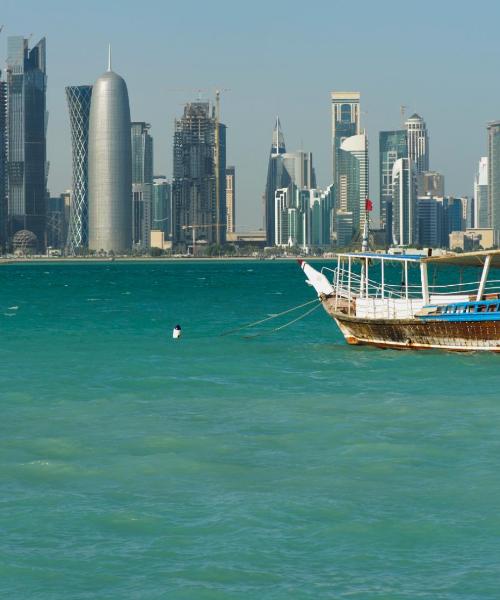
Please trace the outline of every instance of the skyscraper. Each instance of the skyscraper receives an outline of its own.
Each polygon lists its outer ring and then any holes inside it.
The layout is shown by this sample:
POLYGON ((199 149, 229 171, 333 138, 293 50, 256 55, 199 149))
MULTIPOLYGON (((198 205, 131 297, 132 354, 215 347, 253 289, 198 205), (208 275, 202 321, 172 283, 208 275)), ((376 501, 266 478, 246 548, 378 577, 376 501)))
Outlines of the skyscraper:
POLYGON ((414 171, 416 176, 425 171, 429 171, 429 137, 425 122, 421 116, 415 113, 404 123, 407 129, 408 149, 408 157, 412 160, 414 171))
POLYGON ((337 175, 338 185, 336 195, 338 209, 343 212, 351 212, 353 216, 354 233, 362 230, 365 219, 365 201, 369 194, 368 165, 368 143, 365 133, 346 138, 341 144, 338 152, 337 175))
POLYGON ((2 81, 2 74, 0 70, 0 246, 4 250, 7 240, 7 111, 7 87, 6 82, 2 81))
POLYGON ((131 131, 132 171, 132 242, 134 247, 143 250, 147 249, 150 244, 151 216, 152 208, 153 178, 153 139, 149 133, 150 125, 144 122, 131 122, 131 131))
POLYGON ((281 154, 281 158, 292 183, 301 189, 305 188, 310 189, 316 188, 316 177, 313 165, 313 160, 311 152, 298 151, 294 152, 281 154))
POLYGON ((331 96, 332 124, 332 143, 333 165, 333 183, 338 185, 338 172, 339 150, 344 140, 349 137, 361 134, 360 115, 360 92, 342 92, 332 91, 331 96))
POLYGON ((418 231, 416 178, 412 161, 408 158, 400 158, 394 163, 393 170, 393 197, 392 201, 393 211, 393 240, 395 244, 405 246, 414 244, 418 242, 418 231))
POLYGON ((275 194, 276 190, 287 187, 290 182, 290 177, 284 166, 282 157, 286 152, 285 141, 278 116, 273 132, 271 148, 269 156, 266 184, 264 199, 265 224, 267 244, 271 246, 275 244, 275 194))
POLYGON ((92 86, 88 85, 65 87, 70 119, 72 150, 72 187, 69 230, 67 244, 70 254, 75 254, 88 247, 88 143, 90 110, 92 91, 92 86))
POLYGON ((57 197, 52 197, 48 198, 47 209, 47 248, 63 250, 66 244, 68 237, 68 230, 71 199, 71 195, 68 191, 57 197))
POLYGON ((291 185, 286 188, 278 189, 275 194, 275 201, 276 245, 283 247, 299 246, 306 251, 312 247, 329 247, 331 243, 331 227, 333 203, 333 185, 329 186, 326 190, 301 188, 291 185))
MULTIPOLYGON (((269 161, 265 195, 266 203, 266 229, 267 243, 273 246, 276 242, 276 231, 275 220, 276 216, 275 195, 276 190, 291 186, 301 190, 305 189, 309 190, 316 187, 316 177, 313 165, 312 153, 302 151, 286 152, 284 139, 278 118, 273 133, 273 141, 269 161)), ((294 198, 295 192, 292 188, 289 194, 289 198, 294 198)))
POLYGON ((500 121, 496 121, 488 124, 488 148, 489 152, 488 159, 488 194, 489 216, 489 224, 495 231, 497 238, 500 234, 500 121))
POLYGON ((88 169, 89 193, 89 248, 96 251, 123 252, 130 249, 132 228, 131 221, 132 213, 131 190, 131 135, 130 112, 127 87, 125 81, 111 69, 111 59, 109 58, 108 69, 94 84, 92 93, 89 126, 89 146, 88 169))
POLYGON ((152 221, 151 228, 154 230, 160 230, 164 233, 164 238, 171 238, 172 232, 172 213, 171 190, 171 185, 167 180, 165 176, 154 176, 153 185, 152 216, 152 221))
POLYGON ((401 158, 406 158, 408 155, 408 149, 407 134, 406 130, 397 130, 393 131, 381 131, 379 134, 379 173, 380 195, 380 223, 382 228, 386 229, 389 239, 392 235, 392 176, 394 163, 401 158))
POLYGON ((42 249, 45 244, 47 182, 46 137, 47 116, 46 109, 46 55, 45 38, 41 39, 33 48, 29 49, 28 40, 20 36, 8 37, 7 67, 8 109, 7 120, 8 134, 8 232, 10 239, 17 231, 27 230, 36 236, 38 250, 42 249))
POLYGON ((235 166, 228 166, 226 169, 226 207, 227 229, 227 233, 234 233, 236 229, 236 222, 235 217, 236 217, 235 194, 236 189, 235 184, 235 166))
POLYGON ((175 121, 174 140, 174 157, 172 191, 173 227, 173 241, 175 245, 185 249, 194 237, 203 240, 209 244, 217 243, 218 239, 225 243, 226 215, 226 188, 225 181, 226 159, 226 126, 217 120, 214 110, 210 111, 209 102, 193 102, 185 105, 183 117, 175 121), (216 129, 218 125, 219 159, 216 162, 216 129), (218 161, 219 198, 216 197, 216 167, 218 161))
POLYGON ((486 228, 490 227, 488 204, 488 157, 482 157, 479 162, 478 169, 474 181, 474 228, 486 228))
POLYGON ((427 196, 423 197, 419 197, 417 201, 418 227, 418 236, 420 245, 424 247, 437 248, 447 245, 447 239, 443 240, 443 219, 444 215, 443 204, 443 199, 438 199, 427 196))

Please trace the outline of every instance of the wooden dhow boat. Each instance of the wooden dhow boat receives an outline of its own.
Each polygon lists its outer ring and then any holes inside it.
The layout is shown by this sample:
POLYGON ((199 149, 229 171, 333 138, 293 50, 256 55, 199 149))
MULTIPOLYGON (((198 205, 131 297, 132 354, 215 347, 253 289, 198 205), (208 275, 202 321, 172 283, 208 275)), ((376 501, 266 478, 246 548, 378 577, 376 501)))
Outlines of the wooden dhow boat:
POLYGON ((493 250, 441 256, 424 256, 408 254, 393 255, 370 252, 336 254, 337 264, 335 270, 324 267, 319 271, 303 260, 298 261, 307 277, 307 283, 314 288, 326 311, 336 322, 348 344, 370 345, 382 348, 407 349, 440 349, 450 351, 483 351, 500 352, 500 280, 492 277, 489 270, 500 268, 500 250, 493 250), (430 271, 443 268, 447 280, 460 279, 451 283, 429 283, 430 271), (464 281, 464 270, 468 275, 464 281))

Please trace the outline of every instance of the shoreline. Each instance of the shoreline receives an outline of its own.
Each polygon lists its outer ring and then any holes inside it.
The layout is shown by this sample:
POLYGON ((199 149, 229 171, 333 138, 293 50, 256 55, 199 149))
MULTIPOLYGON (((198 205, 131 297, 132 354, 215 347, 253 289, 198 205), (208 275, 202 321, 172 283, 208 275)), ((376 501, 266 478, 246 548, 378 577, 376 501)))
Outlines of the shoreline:
POLYGON ((194 258, 182 257, 116 257, 112 259, 105 257, 44 257, 38 256, 36 257, 0 258, 0 265, 18 264, 55 263, 75 264, 96 263, 101 263, 106 264, 115 262, 126 263, 149 262, 226 262, 231 261, 235 262, 239 261, 248 262, 283 262, 296 261, 300 259, 306 259, 310 261, 320 260, 327 261, 335 259, 323 257, 277 257, 274 259, 242 256, 238 257, 198 257, 194 258))

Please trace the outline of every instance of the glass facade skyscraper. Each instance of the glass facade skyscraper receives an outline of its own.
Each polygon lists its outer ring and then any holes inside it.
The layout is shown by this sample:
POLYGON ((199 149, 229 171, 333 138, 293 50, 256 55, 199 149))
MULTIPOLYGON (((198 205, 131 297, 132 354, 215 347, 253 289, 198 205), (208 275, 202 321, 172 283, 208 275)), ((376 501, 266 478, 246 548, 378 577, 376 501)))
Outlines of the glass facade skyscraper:
POLYGON ((401 158, 406 158, 408 154, 407 135, 406 130, 396 130, 392 131, 381 131, 379 134, 379 182, 380 204, 380 223, 382 228, 386 230, 389 238, 392 236, 392 221, 392 176, 394 163, 401 158))
POLYGON ((92 90, 92 86, 88 85, 66 87, 66 95, 70 120, 72 151, 72 190, 70 210, 70 219, 67 246, 70 254, 77 254, 88 247, 88 147, 89 121, 92 90))
POLYGON ((403 246, 411 245, 418 242, 417 192, 416 185, 416 177, 412 161, 408 158, 401 158, 394 162, 392 180, 393 180, 392 191, 393 197, 392 201, 393 221, 392 231, 393 237, 393 243, 403 246))
POLYGON ((151 220, 153 187, 153 139, 149 133, 150 125, 144 122, 131 122, 132 173, 132 246, 143 250, 149 247, 150 243, 151 220))
MULTIPOLYGON (((266 209, 266 235, 268 244, 273 246, 276 242, 276 225, 275 194, 276 190, 285 188, 293 185, 300 190, 316 188, 316 177, 313 165, 312 153, 303 151, 291 152, 286 152, 284 138, 278 118, 273 133, 273 141, 269 161, 265 195, 266 209)), ((293 197, 295 193, 291 190, 289 196, 293 197)))
POLYGON ((340 146, 338 154, 337 173, 338 186, 336 192, 336 206, 340 211, 352 213, 354 233, 361 231, 364 225, 365 217, 365 201, 369 194, 368 165, 368 142, 365 134, 360 134, 345 139, 340 146))
POLYGON ((333 91, 331 95, 332 125, 332 143, 333 165, 333 182, 337 187, 338 183, 338 167, 340 147, 345 139, 361 133, 360 112, 360 92, 343 92, 333 91))
POLYGON ((488 208, 488 157, 482 157, 479 162, 478 169, 474 181, 474 228, 486 228, 490 227, 489 213, 488 208))
POLYGON ((183 117, 175 121, 172 194, 173 228, 173 243, 181 249, 186 249, 194 237, 209 244, 214 244, 220 239, 221 243, 225 243, 226 224, 226 126, 218 121, 208 102, 193 102, 185 105, 183 117), (219 129, 218 133, 219 145, 219 161, 216 160, 216 132, 217 122, 219 129), (219 196, 217 200, 216 171, 218 162, 219 196), (219 235, 216 228, 220 228, 219 235))
POLYGON ((172 213, 171 190, 171 184, 167 181, 165 176, 156 176, 153 181, 152 212, 152 223, 151 228, 154 230, 160 230, 164 233, 164 238, 169 239, 172 235, 172 213))
POLYGON ((277 117, 273 133, 272 143, 269 157, 264 202, 265 227, 267 243, 270 247, 276 243, 275 220, 275 194, 276 190, 287 187, 290 183, 290 177, 284 166, 282 157, 286 152, 286 148, 283 133, 281 127, 279 118, 277 117))
POLYGON ((17 231, 28 230, 36 236, 39 251, 45 246, 47 184, 46 139, 47 114, 46 109, 46 46, 44 37, 33 48, 29 49, 28 40, 20 36, 8 37, 7 66, 7 79, 8 111, 7 115, 8 157, 8 234, 11 239, 17 231))
POLYGON ((488 124, 488 148, 489 152, 488 159, 488 201, 489 209, 488 213, 490 226, 494 229, 498 240, 500 236, 500 121, 496 121, 488 124))

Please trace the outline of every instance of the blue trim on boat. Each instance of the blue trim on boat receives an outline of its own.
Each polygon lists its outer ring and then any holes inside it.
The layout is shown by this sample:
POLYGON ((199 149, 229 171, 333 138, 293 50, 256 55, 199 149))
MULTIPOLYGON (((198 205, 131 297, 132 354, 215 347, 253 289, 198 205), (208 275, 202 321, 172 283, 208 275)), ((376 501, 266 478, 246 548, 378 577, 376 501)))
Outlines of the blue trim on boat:
POLYGON ((416 315, 417 318, 424 321, 447 321, 451 322, 464 321, 493 321, 500 320, 500 299, 455 303, 444 305, 428 305, 423 308, 428 309, 432 308, 436 310, 435 314, 416 315))

